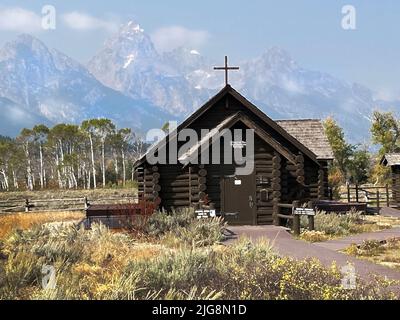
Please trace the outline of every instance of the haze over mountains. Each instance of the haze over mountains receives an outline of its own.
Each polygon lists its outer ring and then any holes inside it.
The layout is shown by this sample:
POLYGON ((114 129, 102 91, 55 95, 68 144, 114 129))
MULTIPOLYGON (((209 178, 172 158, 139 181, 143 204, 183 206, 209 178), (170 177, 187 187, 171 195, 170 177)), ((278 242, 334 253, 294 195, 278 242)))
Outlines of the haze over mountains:
MULTIPOLYGON (((180 48, 164 53, 157 52, 151 39, 140 26, 132 21, 120 27, 119 32, 109 38, 102 47, 85 66, 56 50, 50 49, 39 40, 29 35, 22 35, 0 49, 0 108, 3 112, 0 121, 0 135, 16 135, 22 127, 38 123, 53 124, 59 122, 73 122, 78 123, 84 119, 104 116, 113 119, 118 125, 132 127, 142 131, 162 125, 165 121, 176 119, 181 120, 200 106, 223 86, 223 74, 212 70, 213 65, 219 65, 222 61, 214 61, 203 56, 193 48, 180 48)), ((344 128, 351 140, 360 142, 368 138, 371 112, 375 109, 399 106, 399 102, 375 101, 371 90, 360 85, 343 81, 325 73, 301 68, 284 49, 274 47, 267 50, 259 57, 240 63, 240 71, 230 73, 230 84, 272 118, 286 119, 295 118, 325 118, 332 114, 344 128)))

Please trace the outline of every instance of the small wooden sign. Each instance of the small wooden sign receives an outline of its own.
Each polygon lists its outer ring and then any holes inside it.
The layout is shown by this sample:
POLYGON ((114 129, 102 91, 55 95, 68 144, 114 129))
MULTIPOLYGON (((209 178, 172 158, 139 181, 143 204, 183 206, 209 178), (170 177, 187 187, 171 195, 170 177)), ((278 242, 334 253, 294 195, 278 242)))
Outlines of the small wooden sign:
POLYGON ((214 209, 202 209, 200 210, 196 210, 195 213, 198 219, 204 218, 215 217, 216 217, 216 210, 214 209))
POLYGON ((296 215, 309 215, 314 216, 316 214, 314 209, 308 208, 294 208, 293 210, 293 214, 296 215))

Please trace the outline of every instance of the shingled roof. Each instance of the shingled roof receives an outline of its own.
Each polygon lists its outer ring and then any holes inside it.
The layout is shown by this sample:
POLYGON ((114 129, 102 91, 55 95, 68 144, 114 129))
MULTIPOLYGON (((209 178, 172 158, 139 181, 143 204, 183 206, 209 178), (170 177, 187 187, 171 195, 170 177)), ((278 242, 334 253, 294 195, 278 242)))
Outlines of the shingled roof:
POLYGON ((390 154, 385 154, 381 161, 381 165, 382 164, 386 166, 391 166, 400 165, 400 153, 388 153, 390 154))
POLYGON ((332 149, 329 142, 322 124, 321 120, 315 119, 305 119, 301 120, 276 120, 277 124, 279 125, 291 135, 315 154, 319 160, 330 160, 334 158, 332 149))

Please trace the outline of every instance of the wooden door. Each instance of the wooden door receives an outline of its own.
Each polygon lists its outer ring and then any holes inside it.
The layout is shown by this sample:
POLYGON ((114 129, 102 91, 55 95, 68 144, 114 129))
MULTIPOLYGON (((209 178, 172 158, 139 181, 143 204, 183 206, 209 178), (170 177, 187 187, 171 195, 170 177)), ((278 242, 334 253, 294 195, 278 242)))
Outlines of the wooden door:
POLYGON ((225 219, 229 224, 244 225, 252 225, 256 224, 256 207, 255 188, 256 190, 255 181, 255 177, 253 173, 252 175, 240 176, 225 177, 223 181, 223 201, 224 205, 223 210, 226 215, 225 219), (231 214, 237 213, 236 216, 231 214))

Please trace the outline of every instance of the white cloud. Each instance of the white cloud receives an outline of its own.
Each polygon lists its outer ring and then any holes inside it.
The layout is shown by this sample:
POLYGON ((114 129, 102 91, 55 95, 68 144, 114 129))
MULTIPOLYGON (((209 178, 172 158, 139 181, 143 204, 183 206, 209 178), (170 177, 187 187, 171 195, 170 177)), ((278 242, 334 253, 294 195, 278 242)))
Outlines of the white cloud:
POLYGON ((22 8, 18 7, 10 7, 8 8, 0 8, 0 30, 12 31, 21 32, 33 32, 41 30, 41 17, 32 11, 26 10, 22 8))
POLYGON ((114 22, 100 19, 81 12, 74 11, 69 13, 63 14, 62 18, 64 22, 69 28, 77 30, 91 30, 102 29, 107 31, 112 32, 116 31, 118 27, 118 24, 114 22))
POLYGON ((181 26, 171 26, 158 29, 150 35, 156 47, 160 51, 169 51, 175 48, 182 46, 189 48, 198 48, 206 43, 210 36, 208 32, 203 30, 191 30, 181 26))

